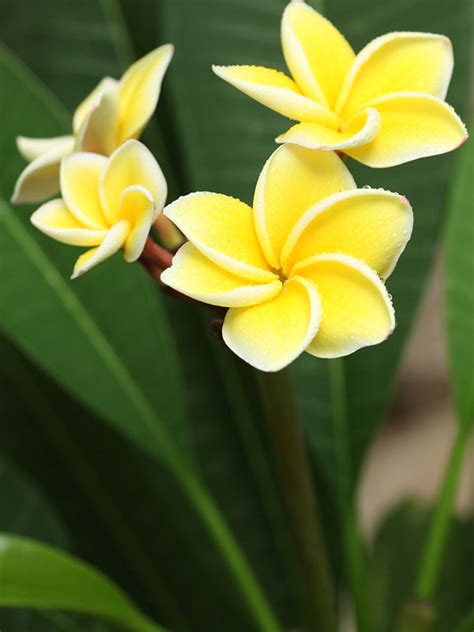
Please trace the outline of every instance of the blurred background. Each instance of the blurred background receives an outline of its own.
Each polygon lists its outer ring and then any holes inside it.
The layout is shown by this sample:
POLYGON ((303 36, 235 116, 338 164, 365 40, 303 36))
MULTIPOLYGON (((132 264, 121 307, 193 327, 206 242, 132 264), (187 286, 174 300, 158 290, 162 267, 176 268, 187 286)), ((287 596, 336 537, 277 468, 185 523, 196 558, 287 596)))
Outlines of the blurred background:
MULTIPOLYGON (((174 42, 177 51, 166 78, 155 118, 143 138, 156 155, 169 181, 170 199, 195 189, 221 191, 250 202, 256 178, 286 121, 227 86, 210 72, 210 64, 250 63, 285 69, 279 42, 279 20, 286 1, 280 0, 0 0, 0 190, 3 200, 0 215, 0 529, 54 544, 77 554, 113 577, 148 614, 175 630, 253 630, 226 576, 226 572, 171 476, 142 449, 150 441, 127 389, 133 381, 184 451, 189 450, 242 545, 287 629, 300 629, 294 614, 296 599, 279 549, 283 530, 267 489, 265 433, 253 375, 210 336, 209 313, 176 303, 156 290, 139 266, 127 266, 116 258, 73 285, 67 280, 77 253, 32 231, 27 220, 33 207, 8 208, 8 200, 23 163, 14 146, 17 134, 42 137, 69 132, 72 112, 104 75, 118 77, 132 61, 164 42, 174 42)), ((352 467, 349 473, 370 558, 368 582, 379 632, 388 631, 396 612, 408 596, 428 518, 456 430, 456 409, 452 394, 446 336, 444 242, 455 171, 461 157, 452 154, 378 172, 349 163, 359 185, 379 186, 406 194, 415 208, 415 235, 389 285, 398 315, 397 333, 379 349, 364 350, 344 362, 352 467)), ((473 112, 472 0, 403 0, 381 3, 374 0, 326 0, 320 7, 358 50, 375 36, 397 29, 446 33, 453 41, 456 64, 448 99, 467 122, 473 112)), ((303 357, 291 370, 318 480, 333 564, 342 597, 346 592, 335 498, 345 484, 335 457, 338 443, 330 422, 334 404, 325 363, 303 357)), ((473 566, 474 453, 471 445, 456 503, 457 519, 450 542, 450 556, 438 594, 443 606, 435 632, 447 632, 474 603, 473 566)), ((78 619, 57 613, 42 615, 0 609, 1 632, 85 629, 100 632, 113 629, 90 619, 78 619)), ((474 351, 474 340, 466 340, 466 352, 474 351)), ((350 612, 344 630, 353 629, 350 612)))

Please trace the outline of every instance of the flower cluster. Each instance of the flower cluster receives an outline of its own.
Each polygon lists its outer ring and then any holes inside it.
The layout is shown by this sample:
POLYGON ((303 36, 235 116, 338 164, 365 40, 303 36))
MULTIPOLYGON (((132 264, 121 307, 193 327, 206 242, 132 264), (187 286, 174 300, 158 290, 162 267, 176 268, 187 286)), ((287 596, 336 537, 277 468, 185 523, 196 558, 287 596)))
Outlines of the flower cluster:
MULTIPOLYGON (((194 300, 226 309, 221 336, 230 349, 251 365, 263 371, 279 371, 304 351, 321 358, 339 357, 385 340, 395 328, 394 306, 384 284, 411 236, 413 220, 410 205, 404 196, 381 189, 358 188, 339 153, 373 167, 387 167, 453 150, 467 139, 466 127, 445 100, 454 64, 450 40, 440 35, 407 32, 387 34, 372 41, 356 55, 335 26, 301 0, 292 0, 283 13, 281 32, 283 53, 292 78, 278 71, 258 66, 214 66, 214 73, 259 102, 298 123, 275 140, 283 145, 270 156, 258 178, 252 207, 226 195, 199 191, 180 198, 165 208, 163 213, 187 238, 168 266, 162 264, 161 283, 194 300)), ((142 256, 152 224, 164 208, 167 191, 166 181, 157 161, 138 139, 156 107, 163 78, 174 50, 166 44, 132 65, 119 82, 106 77, 76 110, 73 120, 73 135, 50 139, 18 139, 19 150, 30 163, 17 180, 13 202, 43 201, 61 191, 61 197, 44 203, 32 216, 32 224, 51 237, 64 243, 91 248, 78 258, 73 277, 77 277, 121 249, 127 262, 142 256)))

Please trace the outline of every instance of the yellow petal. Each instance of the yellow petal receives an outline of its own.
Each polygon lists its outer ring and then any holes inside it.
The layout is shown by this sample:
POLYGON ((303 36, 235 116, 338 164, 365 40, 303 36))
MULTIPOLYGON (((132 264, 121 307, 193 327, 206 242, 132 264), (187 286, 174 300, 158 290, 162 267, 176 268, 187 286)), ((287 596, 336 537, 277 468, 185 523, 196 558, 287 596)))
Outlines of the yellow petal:
POLYGON ((118 88, 116 82, 106 82, 96 99, 90 108, 76 134, 76 150, 101 154, 107 156, 111 154, 117 146, 117 131, 119 104, 118 97, 118 88))
POLYGON ((163 45, 145 56, 133 64, 123 76, 120 82, 119 94, 120 104, 119 144, 130 138, 137 138, 152 115, 158 102, 163 78, 173 56, 174 50, 173 45, 163 45))
POLYGON ((304 214, 291 231, 282 253, 282 264, 287 273, 300 261, 321 253, 342 253, 362 260, 382 278, 387 278, 393 270, 411 235, 413 223, 413 213, 407 199, 400 195, 379 189, 357 189, 336 194, 323 200, 304 214))
POLYGON ((110 228, 99 247, 91 249, 79 257, 75 265, 73 274, 71 278, 74 279, 82 275, 117 252, 124 244, 130 229, 130 224, 126 221, 121 221, 110 228))
POLYGON ((109 222, 114 223, 120 219, 121 203, 123 192, 129 187, 138 185, 147 190, 154 202, 154 220, 159 215, 165 203, 167 194, 167 184, 161 169, 153 155, 143 144, 135 140, 129 140, 118 148, 110 157, 100 182, 100 193, 104 211, 109 222))
POLYGON ((101 99, 101 96, 104 91, 116 91, 118 88, 118 82, 114 79, 109 77, 105 77, 77 108, 73 117, 73 129, 75 134, 78 132, 91 110, 95 108, 97 104, 101 99))
POLYGON ((164 213, 200 251, 215 263, 235 275, 257 282, 270 282, 274 280, 274 275, 270 270, 259 245, 253 222, 253 211, 249 206, 238 200, 225 195, 205 192, 198 192, 180 198, 164 209, 164 213))
POLYGON ((358 55, 346 79, 340 95, 337 110, 345 117, 349 117, 367 105, 372 100, 391 93, 402 92, 421 92, 445 99, 453 68, 453 54, 451 42, 447 37, 428 33, 404 32, 400 33, 391 33, 377 38, 368 44, 358 55))
POLYGON ((162 282, 185 295, 208 304, 226 307, 238 307, 252 305, 271 299, 281 291, 282 283, 274 276, 274 281, 263 284, 254 284, 245 279, 234 275, 215 264, 198 250, 195 246, 189 242, 182 246, 174 257, 172 266, 163 272, 161 276, 162 282))
POLYGON ((70 213, 62 199, 56 199, 43 204, 39 209, 35 211, 31 217, 32 224, 43 233, 60 242, 67 244, 79 246, 94 246, 100 244, 106 235, 106 230, 94 230, 86 228, 70 213))
POLYGON ((380 343, 390 335, 395 326, 394 313, 390 298, 383 284, 374 271, 361 261, 345 255, 335 254, 318 255, 295 266, 294 273, 309 279, 315 284, 322 303, 322 319, 317 335, 306 350, 313 355, 323 358, 333 358, 347 355, 363 347, 380 343))
POLYGON ((11 201, 15 204, 20 203, 40 202, 54 195, 58 192, 60 187, 59 176, 61 161, 63 157, 71 152, 73 148, 73 137, 64 137, 64 141, 55 143, 53 147, 32 161, 23 171, 17 180, 11 201))
POLYGON ((373 108, 368 108, 351 119, 348 125, 340 131, 335 130, 317 123, 298 123, 276 139, 276 143, 291 143, 312 149, 337 151, 341 150, 345 152, 350 148, 364 145, 372 141, 376 136, 380 127, 380 117, 378 111, 373 108))
POLYGON ((254 222, 261 246, 270 265, 277 269, 281 268, 280 253, 289 233, 299 218, 317 202, 331 194, 348 189, 352 189, 356 186, 350 173, 341 160, 333 152, 317 152, 292 145, 284 145, 273 153, 265 165, 258 179, 254 199, 254 222))
POLYGON ((361 147, 347 148, 346 153, 363 164, 378 168, 395 166, 416 159, 446 153, 459 147, 469 137, 466 128, 452 108, 444 102, 434 97, 417 93, 401 93, 386 96, 371 103, 378 111, 381 119, 380 130, 372 142, 361 147))
POLYGON ((275 298, 259 304, 248 307, 231 308, 224 319, 223 338, 229 348, 241 358, 256 368, 263 371, 277 371, 288 365, 304 351, 317 333, 321 317, 321 308, 318 294, 313 284, 300 277, 295 277, 285 282, 283 289, 275 298))
POLYGON ((99 179, 107 163, 107 159, 96 154, 81 152, 66 157, 62 162, 60 176, 62 196, 69 210, 84 227, 96 229, 108 229, 108 224, 103 214, 99 193, 99 179))
POLYGON ((343 81, 355 57, 353 50, 339 31, 324 17, 303 2, 293 0, 287 7, 283 15, 281 33, 284 56, 288 67, 293 77, 303 93, 323 105, 333 109, 343 81))
POLYGON ((313 121, 328 125, 337 126, 337 117, 324 107, 303 95, 294 81, 279 71, 257 66, 212 66, 215 74, 260 103, 289 118, 300 121, 313 121))
POLYGON ((30 162, 54 148, 61 147, 66 148, 68 152, 73 150, 74 146, 74 136, 63 136, 48 138, 34 138, 19 136, 16 139, 17 148, 22 157, 29 162, 30 162))
POLYGON ((144 188, 138 185, 126 188, 122 195, 120 217, 128 221, 131 227, 131 229, 126 241, 124 251, 124 259, 129 262, 136 261, 142 253, 154 219, 154 202, 149 192, 144 188))

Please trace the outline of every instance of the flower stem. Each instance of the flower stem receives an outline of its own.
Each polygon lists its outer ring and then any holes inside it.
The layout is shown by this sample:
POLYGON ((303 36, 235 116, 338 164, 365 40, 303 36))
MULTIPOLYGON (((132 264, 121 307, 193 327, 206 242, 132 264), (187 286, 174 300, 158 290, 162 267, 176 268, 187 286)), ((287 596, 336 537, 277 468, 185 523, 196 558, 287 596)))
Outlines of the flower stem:
POLYGON ((302 430, 297 417, 293 391, 288 371, 284 370, 275 373, 259 373, 259 381, 264 408, 271 438, 276 468, 282 495, 287 509, 290 527, 300 564, 303 589, 306 594, 308 629, 315 631, 333 632, 336 628, 335 603, 326 550, 314 492, 310 466, 302 430))
POLYGON ((354 505, 352 481, 353 480, 346 399, 345 374, 343 359, 335 359, 329 361, 333 418, 334 440, 336 455, 337 491, 343 545, 347 577, 355 611, 358 632, 366 632, 370 629, 369 625, 367 605, 365 590, 366 583, 365 572, 365 556, 354 505))
POLYGON ((422 557, 415 588, 415 595, 419 600, 432 601, 437 588, 442 565, 443 557, 449 532, 452 511, 466 450, 472 427, 469 422, 460 422, 445 473, 440 493, 435 510, 431 526, 422 557))

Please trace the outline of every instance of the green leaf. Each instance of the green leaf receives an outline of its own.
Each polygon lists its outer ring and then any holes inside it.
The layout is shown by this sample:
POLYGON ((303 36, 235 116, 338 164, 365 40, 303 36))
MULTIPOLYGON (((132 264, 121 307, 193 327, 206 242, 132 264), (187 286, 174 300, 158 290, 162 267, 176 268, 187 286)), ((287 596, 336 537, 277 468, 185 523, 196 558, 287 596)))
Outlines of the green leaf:
POLYGON ((142 615, 119 588, 97 570, 73 557, 56 549, 29 539, 5 534, 0 534, 0 606, 42 609, 53 609, 84 613, 109 620, 135 632, 158 632, 163 629, 142 615))
MULTIPOLYGON (((371 562, 369 569, 369 591, 375 631, 380 632, 391 632, 402 607, 411 597, 411 590, 417 569, 420 548, 425 540, 432 514, 426 507, 414 501, 405 501, 390 511, 379 527, 372 549, 371 562)), ((441 580, 434 600, 435 608, 435 622, 432 632, 443 632, 456 629, 455 626, 474 602, 474 589, 472 581, 472 566, 474 562, 474 522, 472 518, 455 518, 449 538, 441 580)))
POLYGON ((474 146, 471 139, 462 150, 449 202, 450 213, 446 238, 445 272, 446 284, 446 323, 453 392, 460 423, 474 423, 474 370, 473 366, 474 348, 474 291, 472 281, 474 277, 474 225, 472 213, 472 201, 474 197, 474 186, 472 174, 474 173, 474 146))

